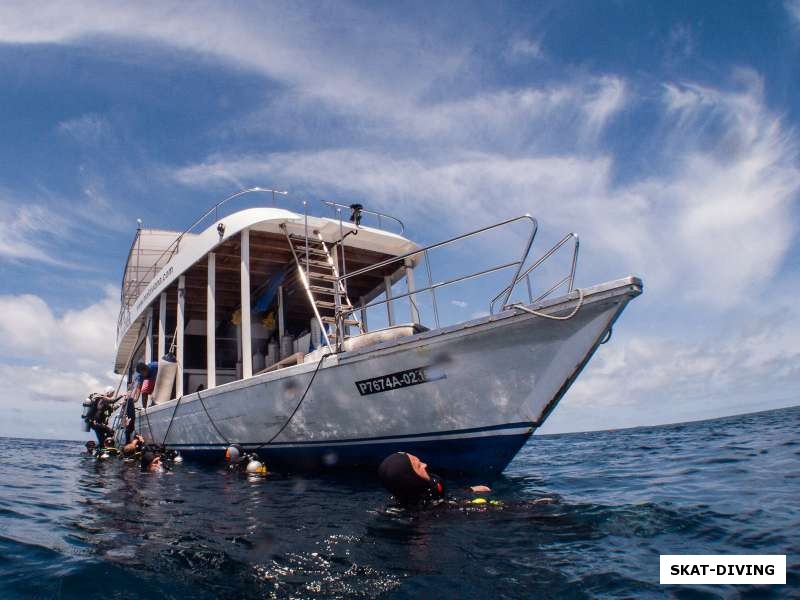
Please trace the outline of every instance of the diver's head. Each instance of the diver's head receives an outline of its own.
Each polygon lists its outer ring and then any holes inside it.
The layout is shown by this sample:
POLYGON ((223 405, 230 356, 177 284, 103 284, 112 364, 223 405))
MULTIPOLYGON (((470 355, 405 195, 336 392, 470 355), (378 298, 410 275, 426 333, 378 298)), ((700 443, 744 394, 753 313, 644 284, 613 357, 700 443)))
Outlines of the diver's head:
POLYGON ((113 397, 115 392, 115 388, 112 386, 107 386, 105 389, 104 394, 106 398, 111 398, 113 397))
POLYGON ((153 452, 147 451, 141 455, 141 470, 144 472, 159 472, 162 470, 161 457, 153 452))
POLYGON ((430 476, 427 471, 427 465, 414 455, 401 452, 397 452, 384 459, 378 470, 378 475, 382 483, 396 498, 401 505, 415 505, 422 501, 430 491, 430 476))
POLYGON ((90 440, 85 443, 85 445, 87 452, 92 452, 96 449, 97 443, 92 440, 90 440))
POLYGON ((114 447, 114 441, 113 437, 107 437, 104 441, 104 447, 109 448, 114 447))

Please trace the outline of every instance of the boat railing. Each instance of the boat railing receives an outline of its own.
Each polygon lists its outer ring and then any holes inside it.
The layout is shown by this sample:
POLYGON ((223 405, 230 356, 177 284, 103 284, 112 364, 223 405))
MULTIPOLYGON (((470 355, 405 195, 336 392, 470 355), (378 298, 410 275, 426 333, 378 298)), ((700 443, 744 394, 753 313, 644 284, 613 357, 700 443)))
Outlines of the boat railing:
MULTIPOLYGON (((396 223, 399 227, 398 235, 403 235, 405 231, 404 223, 398 218, 388 214, 364 208, 359 205, 358 212, 376 217, 375 218, 378 229, 383 229, 383 224, 384 220, 396 223)), ((322 203, 331 208, 337 217, 339 219, 342 210, 353 210, 353 205, 348 205, 342 204, 332 201, 323 200, 322 203)))
MULTIPOLYGON (((346 287, 346 281, 351 278, 398 263, 405 264, 408 259, 418 262, 424 262, 428 283, 425 287, 417 288, 401 294, 392 294, 382 299, 374 300, 367 304, 351 308, 343 308, 337 312, 337 321, 342 325, 349 314, 358 310, 362 311, 408 297, 412 303, 417 294, 430 293, 436 329, 440 327, 440 322, 436 291, 441 288, 508 269, 515 269, 511 282, 498 296, 505 295, 504 304, 508 301, 521 276, 521 272, 529 254, 538 229, 538 221, 529 214, 525 214, 462 234, 379 262, 357 270, 342 274, 338 279, 339 284, 346 287), (429 255, 430 251, 450 245, 465 239, 481 235, 487 232, 512 225, 525 220, 530 224, 529 232, 519 259, 499 264, 471 273, 439 282, 433 281, 429 255)), ((343 340, 341 335, 336 342, 341 345, 343 340)))
MULTIPOLYGON (((180 250, 180 245, 185 236, 194 232, 213 215, 213 222, 218 221, 223 215, 222 210, 229 202, 250 194, 269 194, 272 198, 273 206, 277 206, 279 197, 290 197, 290 192, 259 187, 254 187, 241 190, 226 197, 209 208, 199 217, 170 244, 154 262, 142 276, 138 272, 138 253, 136 262, 137 270, 137 278, 133 281, 127 282, 128 270, 131 265, 129 260, 124 270, 121 289, 121 307, 117 325, 118 336, 123 323, 130 320, 130 311, 133 304, 152 279, 165 267, 180 250)), ((401 236, 404 231, 404 225, 399 219, 390 215, 367 209, 358 204, 360 213, 371 215, 377 219, 379 229, 385 219, 399 224, 401 236)), ((340 223, 342 219, 341 213, 342 209, 352 210, 351 206, 321 199, 320 204, 337 212, 340 223)), ((300 198, 291 197, 292 200, 302 204, 307 224, 309 202, 300 198)), ((141 230, 141 225, 134 240, 129 257, 140 240, 141 230)))
POLYGON ((496 302, 505 294, 505 299, 502 306, 504 308, 513 290, 520 281, 525 279, 529 303, 536 303, 551 295, 553 292, 566 284, 568 293, 573 290, 579 250, 579 236, 574 233, 569 233, 555 244, 529 267, 515 278, 508 287, 497 294, 490 302, 490 314, 494 314, 496 302), (570 240, 574 241, 570 269, 567 275, 565 276, 536 298, 533 297, 531 273, 542 265, 570 240))

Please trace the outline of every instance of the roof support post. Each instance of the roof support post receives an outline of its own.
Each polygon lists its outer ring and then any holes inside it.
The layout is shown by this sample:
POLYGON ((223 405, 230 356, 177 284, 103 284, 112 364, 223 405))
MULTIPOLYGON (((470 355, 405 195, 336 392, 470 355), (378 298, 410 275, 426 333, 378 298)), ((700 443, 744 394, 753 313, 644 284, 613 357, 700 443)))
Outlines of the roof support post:
POLYGON ((145 362, 150 363, 153 359, 153 325, 152 321, 153 317, 153 309, 151 305, 146 311, 147 327, 145 349, 145 362))
POLYGON ((183 397, 184 349, 184 332, 185 298, 185 276, 181 275, 178 281, 178 295, 177 310, 176 331, 175 335, 176 341, 176 355, 177 367, 176 390, 176 398, 183 397))
POLYGON ((249 229, 244 229, 241 233, 241 241, 240 245, 241 261, 240 269, 241 279, 241 287, 240 291, 241 299, 241 341, 242 363, 242 375, 245 379, 252 376, 251 312, 250 301, 250 273, 249 269, 250 265, 249 254, 249 229))
MULTIPOLYGON (((342 284, 337 280, 334 284, 334 296, 335 314, 337 317, 336 322, 333 327, 333 334, 336 336, 337 346, 344 341, 346 333, 346 328, 343 323, 343 319, 339 318, 341 314, 342 303, 342 284), (339 329, 343 330, 340 333, 339 329)), ((337 278, 341 272, 339 268, 339 255, 338 251, 335 247, 331 257, 333 264, 333 270, 337 278)))
POLYGON ((215 295, 216 283, 215 279, 216 269, 215 253, 208 253, 207 300, 206 326, 207 342, 207 389, 213 389, 216 385, 216 359, 215 352, 216 346, 215 295))
MULTIPOLYGON (((280 347, 285 333, 284 310, 284 306, 283 287, 281 284, 278 288, 278 346, 279 350, 278 353, 280 356, 280 347)), ((278 359, 285 358, 279 356, 278 359)))
POLYGON ((159 315, 158 330, 157 353, 158 358, 161 358, 165 353, 166 324, 167 304, 167 293, 163 291, 159 298, 159 315))
POLYGON ((385 293, 387 301, 386 303, 387 309, 388 325, 392 327, 395 323, 394 314, 394 310, 392 298, 392 285, 391 276, 385 276, 384 279, 385 293))
POLYGON ((361 296, 359 301, 360 307, 360 320, 362 329, 364 333, 368 333, 367 313, 365 296, 361 296))
POLYGON ((415 285, 413 268, 413 264, 410 260, 406 260, 404 265, 405 269, 405 274, 409 296, 410 315, 412 323, 419 324, 420 322, 420 316, 413 292, 416 290, 415 285))

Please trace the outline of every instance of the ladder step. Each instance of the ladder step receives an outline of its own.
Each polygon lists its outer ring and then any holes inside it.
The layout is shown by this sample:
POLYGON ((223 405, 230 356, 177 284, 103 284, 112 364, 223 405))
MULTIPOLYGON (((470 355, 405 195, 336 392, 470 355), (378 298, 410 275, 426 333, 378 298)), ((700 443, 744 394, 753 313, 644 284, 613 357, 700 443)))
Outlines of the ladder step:
MULTIPOLYGON (((310 246, 308 247, 309 255, 323 257, 327 258, 327 253, 323 250, 310 246)), ((305 257, 305 244, 296 244, 294 246, 295 250, 299 257, 305 257)))
POLYGON ((315 279, 327 281, 332 282, 336 282, 337 278, 331 274, 321 273, 312 271, 308 271, 307 275, 309 279, 315 279))
POLYGON ((335 296, 336 292, 334 288, 329 288, 320 286, 310 285, 308 287, 311 292, 333 296, 335 296))
POLYGON ((337 305, 333 302, 317 300, 315 300, 315 303, 317 307, 330 309, 335 309, 337 305))
MULTIPOLYGON (((308 263, 310 265, 317 266, 325 268, 325 267, 330 270, 332 267, 332 265, 326 261, 322 261, 309 258, 308 263)), ((306 264, 305 256, 299 256, 298 258, 302 265, 306 264)))
MULTIPOLYGON (((347 326, 359 326, 360 324, 359 320, 349 319, 345 319, 343 323, 347 326)), ((324 323, 330 323, 335 325, 337 320, 333 317, 322 316, 321 319, 324 323)))
MULTIPOLYGON (((302 236, 294 234, 290 234, 289 239, 294 243, 296 247, 299 245, 305 246, 306 242, 306 238, 302 236)), ((309 247, 322 248, 323 242, 316 238, 308 237, 308 243, 309 247)))

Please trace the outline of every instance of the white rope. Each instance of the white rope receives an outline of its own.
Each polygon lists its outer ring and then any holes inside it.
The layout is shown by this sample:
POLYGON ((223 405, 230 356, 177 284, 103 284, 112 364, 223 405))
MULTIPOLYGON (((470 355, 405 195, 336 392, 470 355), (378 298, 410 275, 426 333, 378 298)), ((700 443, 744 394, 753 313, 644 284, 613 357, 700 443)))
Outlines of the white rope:
POLYGON ((577 291, 579 295, 578 303, 570 314, 563 316, 557 316, 548 314, 528 308, 528 307, 520 303, 511 305, 512 308, 518 309, 533 315, 548 319, 563 321, 571 319, 578 313, 584 302, 584 293, 582 289, 578 287, 577 291))

